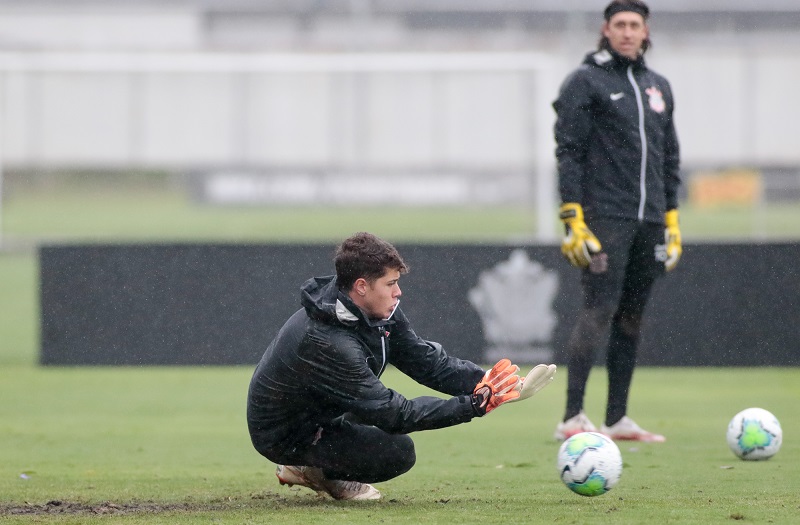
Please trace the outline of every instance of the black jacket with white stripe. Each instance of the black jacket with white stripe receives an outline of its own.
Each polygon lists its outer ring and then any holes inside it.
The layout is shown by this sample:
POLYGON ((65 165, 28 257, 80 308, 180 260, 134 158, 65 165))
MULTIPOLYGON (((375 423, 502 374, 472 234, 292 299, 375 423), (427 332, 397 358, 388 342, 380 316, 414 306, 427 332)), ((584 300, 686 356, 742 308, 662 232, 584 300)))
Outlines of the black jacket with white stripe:
POLYGON ((448 356, 438 343, 426 341, 416 335, 402 311, 398 307, 389 320, 370 320, 337 286, 334 276, 309 279, 301 289, 301 309, 291 316, 267 348, 252 377, 248 393, 247 420, 252 442, 257 450, 269 458, 291 450, 297 444, 311 442, 319 427, 345 414, 349 419, 377 427, 389 433, 405 434, 415 431, 445 427, 470 421, 476 415, 471 403, 471 394, 485 371, 473 363, 448 356), (408 399, 385 386, 379 378, 389 363, 421 384, 454 397, 446 399, 430 396, 408 399))
POLYGON ((665 78, 649 69, 642 58, 634 61, 606 49, 587 55, 582 65, 567 77, 553 106, 557 114, 555 133, 561 202, 576 202, 582 204, 587 221, 594 217, 624 218, 663 224, 665 211, 678 207, 679 167, 679 147, 673 120, 674 101, 670 85, 665 78))

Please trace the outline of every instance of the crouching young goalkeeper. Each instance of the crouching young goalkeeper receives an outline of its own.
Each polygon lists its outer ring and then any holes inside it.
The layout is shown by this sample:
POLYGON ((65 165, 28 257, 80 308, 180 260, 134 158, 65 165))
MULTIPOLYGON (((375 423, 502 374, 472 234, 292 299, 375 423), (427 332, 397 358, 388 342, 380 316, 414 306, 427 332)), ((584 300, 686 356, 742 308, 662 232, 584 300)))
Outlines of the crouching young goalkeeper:
POLYGON ((342 500, 379 500, 381 493, 370 484, 391 479, 411 470, 416 460, 414 445, 408 433, 457 425, 483 416, 504 403, 529 397, 551 382, 557 368, 553 365, 538 365, 523 379, 518 374, 519 368, 505 358, 487 372, 474 363, 448 356, 439 344, 417 337, 399 306, 399 277, 409 270, 394 246, 368 233, 357 233, 341 243, 334 257, 336 276, 311 278, 301 287, 301 308, 290 317, 267 348, 253 375, 248 393, 247 420, 252 443, 259 453, 278 465, 276 474, 281 484, 304 486, 342 500), (430 396, 408 399, 383 385, 379 378, 389 363, 424 386, 452 396, 448 400, 430 396))

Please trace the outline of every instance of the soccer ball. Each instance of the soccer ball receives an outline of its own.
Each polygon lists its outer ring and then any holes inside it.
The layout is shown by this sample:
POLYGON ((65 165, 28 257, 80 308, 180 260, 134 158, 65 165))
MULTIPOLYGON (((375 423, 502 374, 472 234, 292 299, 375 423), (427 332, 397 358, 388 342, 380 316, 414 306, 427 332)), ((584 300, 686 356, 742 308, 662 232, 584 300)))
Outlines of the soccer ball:
POLYGON ((748 408, 735 415, 730 422, 727 429, 727 443, 735 455, 744 460, 767 460, 779 451, 782 441, 782 430, 779 422, 773 414, 766 410, 759 408, 748 408))
POLYGON ((568 438, 561 446, 558 452, 557 467, 563 483, 572 491, 583 496, 595 496, 603 494, 612 489, 618 482, 621 475, 623 462, 619 448, 611 439, 604 435, 594 432, 583 432, 568 438))

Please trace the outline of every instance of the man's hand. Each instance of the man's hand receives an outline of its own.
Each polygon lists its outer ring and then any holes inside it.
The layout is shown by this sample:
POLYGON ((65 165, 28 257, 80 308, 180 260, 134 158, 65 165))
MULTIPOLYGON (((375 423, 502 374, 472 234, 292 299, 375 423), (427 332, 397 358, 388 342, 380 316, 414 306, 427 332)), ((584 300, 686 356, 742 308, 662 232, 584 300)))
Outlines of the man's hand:
POLYGON ((602 245, 585 223, 582 207, 579 203, 565 203, 560 206, 559 216, 565 226, 566 233, 562 241, 561 249, 562 253, 572 265, 581 268, 588 267, 591 261, 591 255, 599 253, 602 249, 602 245))
POLYGON ((665 262, 666 271, 670 271, 675 268, 682 254, 682 244, 681 233, 679 227, 678 209, 673 209, 666 212, 665 217, 665 237, 667 258, 665 262))
POLYGON ((520 396, 519 386, 520 378, 517 374, 519 367, 507 359, 502 359, 490 370, 486 372, 483 378, 474 389, 472 396, 472 406, 478 416, 484 416, 502 404, 514 400, 520 396))
POLYGON ((553 381, 557 368, 554 364, 547 365, 543 364, 539 364, 529 371, 529 372, 520 382, 517 388, 520 394, 517 398, 510 401, 517 401, 529 398, 547 386, 553 381))

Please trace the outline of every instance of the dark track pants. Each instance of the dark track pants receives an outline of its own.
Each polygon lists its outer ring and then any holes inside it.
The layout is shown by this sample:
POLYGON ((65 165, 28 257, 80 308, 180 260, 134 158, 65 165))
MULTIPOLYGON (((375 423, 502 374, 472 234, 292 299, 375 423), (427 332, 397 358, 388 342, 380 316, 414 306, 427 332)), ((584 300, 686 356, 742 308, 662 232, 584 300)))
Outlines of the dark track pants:
POLYGON ((316 434, 304 442, 298 443, 289 453, 270 450, 258 450, 266 457, 275 463, 287 465, 302 465, 322 468, 327 478, 372 483, 384 481, 394 478, 410 470, 416 462, 414 443, 408 435, 389 434, 373 426, 361 425, 340 417, 330 423, 320 426, 316 434))
POLYGON ((593 273, 589 268, 582 271, 583 306, 569 341, 567 406, 565 420, 582 411, 586 385, 595 357, 595 353, 608 332, 607 369, 609 382, 608 399, 605 422, 608 426, 615 423, 626 414, 630 387, 634 369, 643 313, 653 284, 658 277, 664 273, 664 225, 619 219, 597 219, 587 224, 599 239, 608 258, 608 269, 602 273, 593 273))

